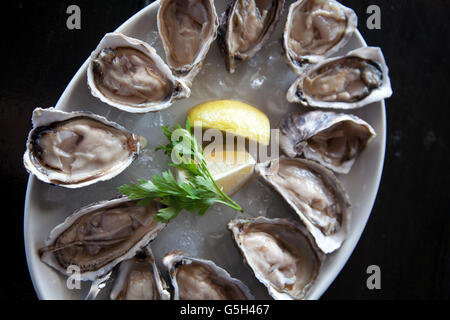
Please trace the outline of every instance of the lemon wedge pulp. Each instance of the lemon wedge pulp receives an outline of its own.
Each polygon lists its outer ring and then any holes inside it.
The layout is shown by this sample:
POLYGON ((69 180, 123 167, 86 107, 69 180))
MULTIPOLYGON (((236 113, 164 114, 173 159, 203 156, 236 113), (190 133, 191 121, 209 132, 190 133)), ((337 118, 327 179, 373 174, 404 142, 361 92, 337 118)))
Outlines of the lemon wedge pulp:
POLYGON ((200 124, 203 129, 216 129, 236 135, 241 136, 265 145, 269 145, 270 141, 270 122, 267 116, 257 108, 242 102, 234 100, 217 100, 200 104, 189 111, 188 116, 190 122, 194 127, 200 124))
MULTIPOLYGON (((249 180, 253 174, 256 162, 252 156, 245 151, 226 151, 215 152, 214 154, 205 154, 205 157, 208 169, 219 188, 220 188, 228 195, 232 195, 241 189, 249 180)), ((185 180, 187 176, 185 171, 181 169, 176 169, 175 175, 177 180, 181 181, 185 180)))

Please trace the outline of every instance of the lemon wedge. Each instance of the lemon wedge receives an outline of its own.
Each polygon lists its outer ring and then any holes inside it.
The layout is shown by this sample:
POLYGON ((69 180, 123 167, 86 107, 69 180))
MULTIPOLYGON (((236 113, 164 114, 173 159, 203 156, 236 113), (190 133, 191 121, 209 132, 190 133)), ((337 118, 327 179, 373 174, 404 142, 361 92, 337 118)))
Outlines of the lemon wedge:
MULTIPOLYGON (((249 181, 253 174, 256 161, 247 151, 236 151, 227 150, 208 154, 205 154, 205 156, 207 167, 216 183, 227 195, 232 195, 238 191, 249 181)), ((187 176, 185 170, 176 168, 175 173, 176 179, 179 181, 184 181, 187 176)))
POLYGON ((234 100, 217 100, 200 104, 189 111, 188 116, 190 123, 194 126, 200 126, 204 129, 216 129, 236 135, 241 136, 265 145, 269 145, 270 141, 270 122, 268 118, 263 112, 252 106, 242 102, 234 100))

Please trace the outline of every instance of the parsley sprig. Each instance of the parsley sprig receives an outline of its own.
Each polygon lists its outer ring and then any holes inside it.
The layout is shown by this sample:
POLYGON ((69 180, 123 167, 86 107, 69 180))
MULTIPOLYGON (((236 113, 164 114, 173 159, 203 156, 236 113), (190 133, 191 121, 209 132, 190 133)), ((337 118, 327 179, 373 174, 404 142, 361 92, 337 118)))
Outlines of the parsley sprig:
POLYGON ((207 167, 202 147, 197 142, 195 138, 191 133, 191 126, 188 118, 185 130, 179 125, 175 126, 173 131, 163 126, 162 129, 169 142, 166 146, 161 146, 155 150, 163 150, 165 154, 171 157, 174 162, 169 163, 169 166, 181 169, 185 171, 187 175, 186 180, 182 182, 176 180, 171 170, 166 171, 159 175, 153 176, 152 180, 138 180, 138 184, 123 185, 119 187, 119 191, 131 199, 140 200, 139 205, 148 205, 154 198, 159 198, 166 207, 159 210, 158 214, 155 216, 155 220, 166 223, 175 218, 184 209, 189 212, 203 216, 210 207, 217 202, 228 206, 235 210, 243 212, 241 206, 234 201, 218 187, 207 167))

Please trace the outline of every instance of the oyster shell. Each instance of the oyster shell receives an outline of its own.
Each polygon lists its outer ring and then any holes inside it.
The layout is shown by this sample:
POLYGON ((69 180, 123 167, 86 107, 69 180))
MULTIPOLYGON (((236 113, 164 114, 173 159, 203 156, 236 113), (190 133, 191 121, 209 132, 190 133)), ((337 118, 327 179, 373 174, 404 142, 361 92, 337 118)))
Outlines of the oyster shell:
POLYGON ((119 267, 117 278, 111 291, 110 296, 111 300, 170 300, 170 295, 165 282, 161 276, 154 259, 151 249, 148 246, 144 248, 143 252, 132 259, 122 262, 119 267))
POLYGON ((290 157, 297 157, 302 156, 307 159, 316 161, 328 168, 338 173, 347 174, 351 169, 358 155, 365 149, 367 145, 376 135, 375 131, 368 123, 354 115, 348 114, 340 114, 332 112, 311 111, 309 112, 296 112, 286 115, 281 121, 279 126, 280 132, 280 146, 284 153, 290 157))
POLYGON ((79 268, 81 281, 94 281, 99 277, 109 272, 122 261, 130 259, 140 250, 153 240, 166 225, 156 221, 154 217, 162 206, 159 202, 155 200, 145 207, 138 205, 139 200, 130 200, 127 197, 96 203, 83 208, 75 212, 62 223, 52 230, 44 248, 38 250, 42 261, 63 274, 68 275, 68 267, 75 266, 79 268))
POLYGON ((190 86, 192 81, 199 71, 208 52, 212 43, 216 38, 219 23, 213 0, 160 0, 160 6, 157 18, 159 32, 165 51, 168 64, 172 70, 177 76, 182 77, 190 86))
POLYGON ((258 52, 273 33, 281 15, 285 1, 283 0, 234 0, 230 5, 221 19, 218 37, 219 45, 224 53, 227 69, 230 73, 234 73, 238 63, 249 60, 258 52))
POLYGON ((350 213, 351 204, 343 188, 333 173, 318 163, 307 160, 281 157, 278 159, 259 164, 255 168, 256 174, 265 182, 276 190, 288 203, 295 211, 315 240, 319 248, 325 253, 330 253, 340 248, 346 238, 350 221, 350 213))
POLYGON ((254 299, 248 288, 240 280, 233 278, 223 269, 219 267, 211 261, 201 259, 188 256, 180 251, 176 250, 166 255, 163 259, 163 263, 169 272, 174 290, 174 300, 243 300, 254 299))
POLYGON ((283 44, 286 58, 289 64, 296 73, 300 74, 312 64, 316 64, 325 58, 335 53, 349 41, 357 26, 357 17, 354 11, 333 0, 299 0, 290 6, 283 36, 283 44))
POLYGON ((382 100, 391 96, 392 92, 389 76, 389 70, 385 62, 381 49, 374 47, 364 47, 350 52, 345 56, 326 60, 318 64, 299 77, 289 89, 287 95, 288 101, 298 103, 307 106, 323 108, 344 109, 352 109, 362 107, 371 103, 382 100))
POLYGON ((43 182, 59 185, 68 188, 80 188, 101 181, 108 180, 118 175, 129 166, 146 143, 145 139, 129 132, 123 127, 100 116, 86 112, 65 112, 52 108, 46 109, 36 108, 33 113, 33 128, 28 137, 27 148, 23 158, 25 168, 43 182))
POLYGON ((290 219, 269 219, 262 216, 255 219, 236 219, 229 222, 228 227, 232 234, 236 244, 243 256, 245 261, 250 267, 258 280, 266 286, 270 295, 277 300, 299 300, 305 298, 310 288, 319 274, 324 256, 322 252, 318 249, 310 235, 301 225, 290 219))
POLYGON ((152 47, 146 43, 137 39, 131 38, 119 33, 108 33, 101 41, 97 48, 91 55, 87 73, 88 86, 90 87, 92 95, 98 98, 103 102, 124 111, 132 113, 144 113, 162 110, 171 106, 173 102, 190 96, 190 90, 183 81, 173 76, 169 68, 152 47))

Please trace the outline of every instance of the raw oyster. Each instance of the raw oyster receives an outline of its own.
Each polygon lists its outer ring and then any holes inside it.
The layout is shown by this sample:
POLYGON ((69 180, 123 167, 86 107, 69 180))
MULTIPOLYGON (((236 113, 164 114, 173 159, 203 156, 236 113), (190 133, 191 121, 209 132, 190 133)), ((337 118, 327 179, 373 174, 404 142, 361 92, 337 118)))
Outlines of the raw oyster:
POLYGON ((335 53, 349 41, 357 26, 357 17, 354 11, 333 0, 299 0, 290 6, 283 37, 283 44, 287 61, 297 74, 301 74, 304 69, 335 53))
POLYGON ((324 254, 318 249, 310 235, 301 225, 290 219, 269 219, 261 216, 255 219, 236 219, 229 222, 228 227, 232 234, 235 241, 243 256, 245 261, 253 271, 258 280, 266 286, 270 295, 277 300, 303 300, 320 272, 324 254))
POLYGON ((145 139, 129 132, 123 127, 100 116, 86 112, 65 112, 52 108, 46 109, 36 108, 33 113, 33 130, 28 134, 27 149, 24 155, 24 166, 31 173, 44 182, 62 186, 68 188, 80 188, 101 181, 108 180, 118 175, 129 166, 146 143, 145 139))
POLYGON ((162 206, 156 199, 146 206, 138 205, 139 200, 130 200, 125 197, 109 201, 105 201, 90 205, 75 212, 62 223, 52 230, 44 248, 39 249, 41 260, 63 274, 68 275, 68 268, 73 265, 79 268, 81 281, 93 281, 112 270, 120 262, 133 258, 135 254, 153 240, 166 225, 156 221, 154 217, 162 206))
POLYGON ((372 47, 365 47, 349 52, 346 56, 329 59, 318 64, 299 77, 290 88, 287 94, 287 98, 289 102, 295 102, 307 106, 324 108, 343 109, 352 109, 362 107, 376 101, 380 101, 391 96, 392 92, 389 76, 389 71, 380 48, 372 47))
POLYGON ((224 53, 227 69, 230 73, 234 73, 238 63, 251 59, 262 47, 272 34, 281 16, 285 0, 234 0, 222 17, 218 35, 219 45, 224 53))
POLYGON ((211 261, 201 259, 188 256, 182 252, 176 250, 166 255, 163 259, 163 263, 169 272, 174 290, 174 300, 243 300, 254 299, 248 288, 240 280, 233 278, 223 269, 219 267, 211 261))
POLYGON ((343 188, 333 173, 318 163, 307 160, 282 157, 278 159, 256 165, 255 173, 280 194, 295 211, 315 240, 319 248, 325 253, 330 253, 338 249, 346 238, 350 221, 350 213, 351 204, 343 188))
POLYGON ((146 43, 137 39, 131 38, 119 33, 109 33, 103 38, 95 51, 91 55, 87 73, 88 84, 92 94, 103 102, 124 111, 132 113, 144 113, 162 110, 171 106, 173 102, 190 96, 190 90, 183 81, 173 76, 169 68, 152 47, 146 43))
POLYGON ((110 295, 111 300, 170 300, 170 295, 165 282, 161 276, 154 259, 151 249, 147 245, 144 249, 142 253, 138 253, 137 256, 132 259, 122 262, 119 267, 118 274, 111 292, 110 295))
POLYGON ((192 81, 200 69, 212 43, 216 38, 219 23, 213 0, 160 0, 160 6, 157 19, 159 32, 165 51, 168 64, 172 70, 177 76, 182 77, 190 86, 192 81))
POLYGON ((307 159, 316 161, 328 168, 338 173, 347 174, 351 169, 357 157, 366 147, 369 141, 376 136, 374 129, 365 121, 351 114, 340 114, 332 112, 312 111, 308 112, 296 112, 286 115, 281 121, 279 126, 280 132, 280 146, 284 153, 290 157, 295 157, 302 156, 307 159))

